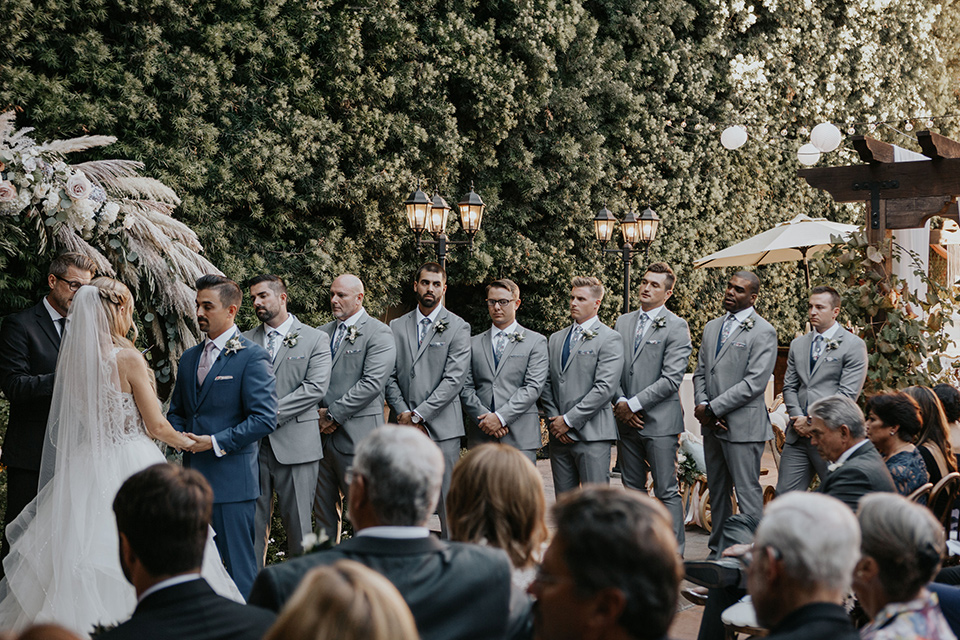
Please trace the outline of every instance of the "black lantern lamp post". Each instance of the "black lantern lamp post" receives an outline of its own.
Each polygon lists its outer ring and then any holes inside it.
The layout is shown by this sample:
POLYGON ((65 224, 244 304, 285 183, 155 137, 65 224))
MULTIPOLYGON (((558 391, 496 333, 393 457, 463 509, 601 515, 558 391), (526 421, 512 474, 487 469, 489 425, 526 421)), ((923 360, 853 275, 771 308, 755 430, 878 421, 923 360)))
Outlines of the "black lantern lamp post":
POLYGON ((432 200, 421 190, 418 182, 417 188, 404 203, 410 229, 416 234, 417 246, 432 245, 436 247, 437 262, 445 269, 448 246, 468 246, 472 251, 475 234, 479 231, 485 207, 479 195, 474 192, 472 182, 470 192, 458 203, 461 225, 467 236, 466 240, 450 240, 445 232, 449 212, 451 208, 439 194, 434 195, 432 200), (423 240, 424 231, 430 232, 433 240, 423 240))
POLYGON ((630 211, 626 214, 621 222, 622 246, 618 248, 607 248, 606 246, 612 239, 617 220, 607 208, 603 207, 596 215, 594 219, 595 235, 601 246, 602 253, 615 253, 621 255, 623 264, 623 276, 624 288, 622 313, 629 313, 630 281, 631 264, 633 257, 639 250, 642 244, 644 252, 644 259, 647 260, 649 247, 655 239, 659 224, 659 217, 650 207, 646 208, 638 218, 634 212, 630 211))

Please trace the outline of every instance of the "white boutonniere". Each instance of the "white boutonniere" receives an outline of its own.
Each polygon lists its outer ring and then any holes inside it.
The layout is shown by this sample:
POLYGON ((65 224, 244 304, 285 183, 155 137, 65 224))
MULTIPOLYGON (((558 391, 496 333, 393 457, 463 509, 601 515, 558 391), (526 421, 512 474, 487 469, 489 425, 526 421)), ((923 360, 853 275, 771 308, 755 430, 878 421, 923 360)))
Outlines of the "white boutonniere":
POLYGON ((361 334, 357 326, 356 325, 352 325, 348 327, 347 333, 345 337, 350 343, 350 344, 354 344, 356 340, 361 334))
POLYGON ((653 327, 657 329, 663 329, 666 325, 666 318, 662 316, 658 316, 653 323, 653 327))
POLYGON ((510 342, 523 342, 525 338, 525 333, 515 331, 507 335, 510 342))
POLYGON ((435 328, 436 332, 442 334, 448 327, 448 322, 444 319, 438 319, 435 324, 435 328))
POLYGON ((828 464, 828 472, 832 472, 838 469, 843 466, 843 463, 834 462, 828 464))
POLYGON ((234 337, 227 341, 223 350, 225 355, 229 355, 237 352, 247 347, 241 342, 239 337, 235 335, 234 337))
POLYGON ((832 351, 838 349, 842 342, 842 340, 838 339, 826 339, 825 349, 828 351, 832 351))
POLYGON ((582 333, 584 340, 591 340, 597 337, 599 331, 593 330, 582 330, 582 333))
POLYGON ((289 348, 293 348, 298 344, 299 336, 299 332, 295 332, 284 337, 282 344, 289 348))
POLYGON ((741 326, 744 331, 748 331, 752 329, 755 325, 755 318, 751 316, 743 321, 741 324, 741 326))

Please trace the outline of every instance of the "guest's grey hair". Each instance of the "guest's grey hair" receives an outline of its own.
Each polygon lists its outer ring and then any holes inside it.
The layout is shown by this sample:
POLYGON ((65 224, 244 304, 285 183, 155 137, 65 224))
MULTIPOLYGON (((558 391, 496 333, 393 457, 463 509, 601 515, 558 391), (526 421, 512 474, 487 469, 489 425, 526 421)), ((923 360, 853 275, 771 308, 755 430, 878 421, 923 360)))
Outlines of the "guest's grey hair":
POLYGON ((847 426, 853 438, 860 439, 865 436, 864 417, 862 412, 854 401, 844 396, 834 395, 817 400, 809 407, 808 412, 811 417, 819 418, 832 431, 836 431, 842 424, 847 426))
POLYGON ((901 602, 913 599, 922 587, 929 583, 938 570, 945 548, 944 529, 929 509, 895 493, 874 493, 862 497, 859 504, 858 517, 863 537, 861 545, 862 555, 871 557, 878 563, 880 583, 892 602, 901 602))
POLYGON ((860 532, 856 518, 848 506, 835 498, 823 494, 794 491, 782 496, 770 503, 757 530, 754 541, 756 549, 766 546, 775 548, 781 555, 786 572, 798 586, 813 588, 818 587, 848 591, 854 568, 859 558, 860 532))
POLYGON ((388 425, 377 429, 358 445, 353 465, 353 473, 366 479, 367 492, 374 512, 382 525, 403 526, 424 526, 437 505, 444 468, 443 458, 439 447, 415 427, 388 425))

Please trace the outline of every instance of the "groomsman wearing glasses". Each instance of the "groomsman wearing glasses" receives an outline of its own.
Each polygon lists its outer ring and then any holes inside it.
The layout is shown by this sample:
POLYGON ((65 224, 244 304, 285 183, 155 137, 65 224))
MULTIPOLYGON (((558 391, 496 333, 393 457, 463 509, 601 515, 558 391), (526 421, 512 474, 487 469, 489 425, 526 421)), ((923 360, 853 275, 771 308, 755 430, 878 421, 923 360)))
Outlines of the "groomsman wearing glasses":
POLYGON ((438 508, 442 537, 447 538, 447 528, 445 503, 451 480, 452 470, 460 455, 460 440, 464 433, 463 420, 459 395, 470 364, 470 325, 443 307, 442 301, 446 288, 446 273, 440 264, 429 262, 420 267, 415 278, 414 288, 418 304, 416 309, 390 323, 396 346, 396 366, 386 388, 386 399, 397 415, 397 423, 418 428, 430 437, 441 449, 445 463, 438 508))
MULTIPOLYGON (((74 296, 81 286, 89 284, 96 271, 95 263, 86 256, 76 253, 65 253, 52 260, 48 275, 49 294, 33 307, 6 317, 0 330, 0 387, 10 404, 10 414, 0 462, 7 467, 7 499, 4 523, 9 524, 37 494, 42 449, 54 385, 54 376, 60 345, 66 326, 66 317, 74 296)), ((10 549, 4 532, 0 557, 5 557, 10 549)))
POLYGON ((620 384, 620 395, 613 409, 619 428, 622 479, 625 487, 646 492, 647 468, 652 472, 655 496, 669 509, 681 556, 684 548, 684 514, 677 481, 677 456, 680 434, 684 431, 683 416, 679 392, 692 347, 687 323, 663 306, 673 293, 675 274, 666 263, 658 262, 649 266, 640 283, 640 309, 620 316, 615 327, 623 338, 625 358, 620 384))
POLYGON ((291 554, 302 555, 302 539, 312 532, 311 509, 316 486, 322 449, 317 410, 330 382, 330 355, 325 334, 303 324, 287 310, 287 289, 282 279, 274 275, 259 275, 250 280, 250 292, 255 313, 262 324, 242 335, 266 349, 271 359, 278 398, 277 430, 260 440, 259 460, 261 492, 256 504, 255 523, 258 569, 264 566, 274 505, 273 494, 277 493, 277 502, 291 554))
POLYGON ((319 328, 326 334, 333 361, 331 382, 320 410, 320 423, 324 452, 320 465, 320 476, 317 484, 314 510, 318 523, 330 536, 334 544, 339 543, 342 521, 342 506, 348 492, 347 471, 352 465, 356 448, 363 439, 384 424, 384 389, 395 365, 396 351, 393 335, 389 327, 368 314, 363 307, 364 287, 360 279, 352 274, 342 274, 333 281, 330 290, 330 306, 335 320, 319 328))
POLYGON ((574 277, 571 283, 570 310, 573 325, 551 335, 548 342, 549 378, 541 398, 548 417, 550 459, 556 495, 578 488, 582 484, 609 484, 610 450, 617 437, 617 429, 611 405, 616 395, 623 366, 623 341, 619 334, 600 322, 598 313, 604 292, 602 284, 596 277, 574 277))
POLYGON ((486 442, 499 442, 510 445, 520 450, 534 463, 541 444, 539 413, 536 404, 546 382, 548 371, 546 337, 521 326, 515 319, 520 303, 519 287, 512 280, 500 279, 487 286, 486 305, 493 324, 490 330, 473 337, 471 341, 471 364, 460 397, 472 424, 468 434, 470 448, 486 442))

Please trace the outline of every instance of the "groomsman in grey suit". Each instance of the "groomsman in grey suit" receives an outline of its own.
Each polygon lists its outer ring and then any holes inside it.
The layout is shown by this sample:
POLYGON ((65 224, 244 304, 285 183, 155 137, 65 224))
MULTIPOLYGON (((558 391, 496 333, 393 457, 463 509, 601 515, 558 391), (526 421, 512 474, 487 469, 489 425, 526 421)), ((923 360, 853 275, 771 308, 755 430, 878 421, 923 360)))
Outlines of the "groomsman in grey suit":
POLYGON ((805 490, 809 485, 814 472, 823 480, 827 472, 827 464, 810 441, 810 421, 807 408, 818 399, 835 395, 845 396, 854 401, 858 399, 867 375, 867 353, 864 341, 841 326, 836 320, 840 311, 841 299, 837 291, 827 285, 813 288, 809 300, 809 322, 813 330, 791 342, 782 395, 790 418, 781 459, 777 489, 778 495, 793 490, 805 490))
POLYGON ((646 492, 647 468, 652 472, 655 496, 668 508, 673 520, 673 528, 682 556, 685 540, 683 507, 678 488, 676 459, 680 436, 684 429, 679 390, 692 349, 687 323, 663 306, 673 293, 675 274, 667 263, 659 262, 649 266, 640 283, 640 309, 620 316, 615 327, 623 338, 625 358, 620 384, 620 396, 614 408, 619 430, 622 480, 625 487, 646 492))
POLYGON ((519 287, 510 279, 500 279, 487 286, 486 304, 493 324, 492 328, 471 339, 471 362, 460 398, 472 423, 467 437, 470 448, 488 442, 500 442, 518 448, 535 464, 537 451, 541 446, 540 423, 536 402, 542 391, 548 375, 548 363, 546 337, 521 326, 516 320, 516 313, 520 303, 519 287))
POLYGON ((418 270, 414 285, 418 308, 390 322, 396 345, 396 366, 386 388, 386 399, 397 415, 397 423, 417 427, 437 443, 443 453, 445 465, 438 508, 442 537, 447 538, 446 508, 445 503, 451 480, 452 470, 460 455, 460 440, 464 433, 463 419, 459 395, 470 364, 470 325, 443 307, 442 301, 446 288, 446 273, 439 263, 427 262, 418 270))
POLYGON ((609 483, 610 450, 617 437, 617 430, 611 404, 616 395, 623 366, 623 342, 620 334, 601 323, 597 315, 605 291, 596 277, 574 277, 571 283, 570 312, 574 324, 551 335, 548 342, 549 378, 541 398, 548 418, 550 460, 556 495, 578 488, 582 484, 609 483))
POLYGON ((259 275, 250 280, 250 293, 256 315, 263 324, 244 333, 245 337, 266 349, 271 359, 279 401, 276 431, 261 440, 259 456, 261 494, 256 503, 255 521, 256 533, 255 546, 259 568, 264 566, 273 510, 275 492, 290 552, 295 555, 303 554, 302 539, 311 532, 311 505, 319 471, 319 461, 322 456, 317 410, 330 382, 330 356, 323 334, 303 324, 287 310, 287 289, 282 279, 274 275, 259 275))
POLYGON ((695 416, 701 423, 712 517, 712 529, 708 545, 715 557, 723 550, 718 548, 724 523, 732 513, 734 486, 741 513, 760 518, 763 510, 762 490, 759 483, 761 458, 764 443, 772 437, 772 429, 763 395, 776 363, 777 337, 775 329, 757 314, 753 306, 759 294, 760 283, 756 275, 748 271, 740 271, 730 278, 723 301, 726 314, 707 323, 704 330, 694 377, 695 399, 695 416))
POLYGON ((329 534, 335 544, 339 542, 342 522, 342 505, 348 490, 345 471, 352 466, 357 445, 384 422, 384 389, 395 365, 396 350, 393 336, 388 326, 367 314, 363 306, 364 287, 359 277, 344 273, 334 280, 330 289, 331 310, 335 320, 321 327, 327 338, 327 344, 333 359, 331 381, 320 411, 320 425, 324 443, 324 453, 317 485, 314 511, 319 525, 329 534))

